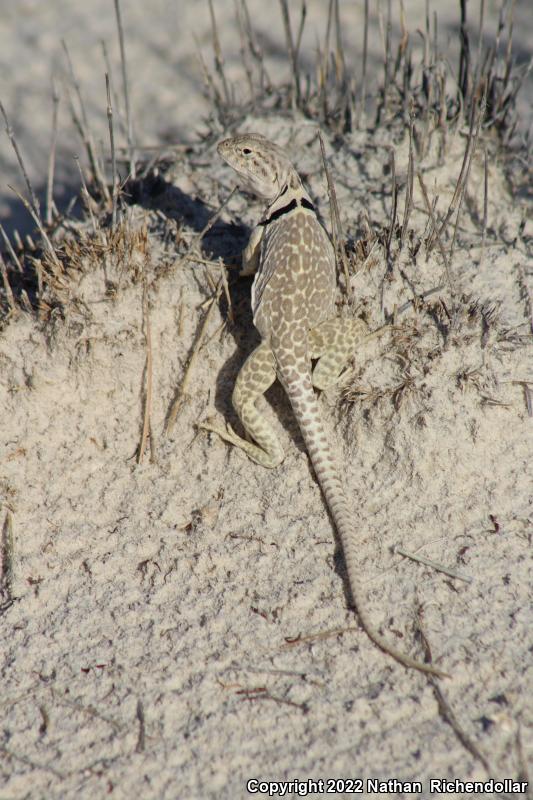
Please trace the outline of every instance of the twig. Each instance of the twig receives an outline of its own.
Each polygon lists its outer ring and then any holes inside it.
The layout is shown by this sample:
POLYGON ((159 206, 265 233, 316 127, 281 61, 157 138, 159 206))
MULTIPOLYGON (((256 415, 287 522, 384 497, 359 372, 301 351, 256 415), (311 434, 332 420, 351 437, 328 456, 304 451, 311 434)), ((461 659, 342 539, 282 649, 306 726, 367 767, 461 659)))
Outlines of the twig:
POLYGON ((61 772, 53 767, 46 764, 41 764, 36 762, 24 755, 19 754, 7 748, 2 744, 0 744, 0 752, 5 756, 21 763, 28 767, 31 767, 32 771, 37 770, 41 770, 49 772, 57 778, 61 779, 65 779, 65 774, 61 772))
POLYGON ((299 60, 299 55, 302 37, 306 19, 307 11, 306 1, 302 0, 301 8, 300 23, 297 36, 295 47, 295 54, 296 64, 299 60))
POLYGON ((0 269, 2 276, 4 287, 9 307, 13 313, 15 311, 16 307, 12 290, 9 281, 6 265, 1 253, 0 251, 0 269))
POLYGON ((471 167, 477 144, 480 129, 483 118, 485 114, 486 104, 485 98, 486 88, 480 106, 473 140, 470 149, 470 154, 467 162, 463 185, 460 193, 455 224, 454 231, 450 248, 450 260, 452 259, 454 250, 460 214, 462 205, 466 191, 471 167))
POLYGON ((417 175, 420 185, 426 206, 426 208, 436 232, 437 240, 439 248, 444 265, 452 299, 455 299, 456 295, 455 287, 448 261, 441 239, 440 232, 437 228, 433 209, 430 204, 425 185, 420 171, 418 169, 417 175))
POLYGON ((395 163, 394 149, 391 147, 390 155, 392 179, 392 199, 391 214, 388 233, 386 243, 386 249, 387 269, 388 273, 392 271, 391 254, 391 247, 394 230, 396 225, 397 207, 397 198, 398 194, 397 189, 395 163))
POLYGON ((527 411, 529 417, 533 417, 533 400, 532 391, 530 387, 529 382, 524 380, 514 380, 510 382, 515 385, 519 385, 523 387, 527 411))
POLYGON ((201 242, 201 241, 218 220, 222 212, 229 202, 237 190, 237 186, 235 186, 227 197, 223 202, 218 209, 209 219, 204 227, 199 233, 197 237, 197 243, 201 242))
POLYGON ((413 139, 413 118, 411 115, 409 129, 409 153, 406 191, 404 209, 400 243, 400 251, 403 250, 404 243, 408 228, 408 224, 413 205, 414 164, 413 139))
POLYGON ((336 253, 340 253, 345 279, 345 292, 348 298, 351 296, 351 289, 349 275, 348 261, 345 247, 344 238, 334 184, 326 161, 326 156, 325 147, 322 135, 318 130, 318 135, 321 151, 324 169, 326 175, 330 208, 334 246, 336 253))
POLYGON ((367 68, 368 46, 369 9, 369 0, 365 0, 364 5, 364 21, 363 44, 362 69, 361 92, 360 103, 359 124, 366 114, 366 82, 367 68))
POLYGON ((464 576, 454 570, 444 566, 424 557, 406 551, 399 547, 395 547, 394 551, 401 555, 414 561, 419 562, 436 570, 467 583, 472 583, 472 578, 464 576))
MULTIPOLYGON (((120 112, 120 106, 119 97, 115 87, 115 83, 113 77, 113 72, 106 43, 103 39, 101 43, 105 66, 105 70, 109 76, 110 87, 115 109, 117 113, 117 120, 121 131, 127 139, 127 125, 124 121, 120 112)), ((127 144, 123 146, 116 146, 116 149, 125 151, 128 155, 128 165, 129 163, 129 147, 127 144)), ((140 149, 136 143, 135 151, 140 149)), ((158 147, 162 147, 160 144, 158 147)))
POLYGON ((182 403, 186 395, 192 373, 192 369, 197 359, 198 355, 203 343, 208 326, 217 304, 223 286, 222 279, 219 279, 215 292, 214 292, 198 333, 195 344, 184 373, 182 381, 177 391, 167 416, 164 433, 168 436, 171 432, 182 403))
POLYGON ((270 83, 265 67, 263 53, 258 43, 250 17, 247 5, 245 0, 241 0, 243 15, 243 20, 246 32, 250 52, 255 60, 259 70, 259 84, 261 91, 265 91, 267 83, 270 83))
POLYGON ((80 179, 82 188, 82 195, 85 205, 90 217, 93 231, 95 235, 97 232, 97 227, 95 218, 93 213, 90 194, 89 194, 82 168, 78 156, 74 156, 75 161, 80 175, 80 179))
POLYGON ((329 638, 337 637, 346 633, 359 632, 360 629, 356 626, 350 626, 348 627, 331 629, 319 632, 315 634, 301 635, 300 634, 296 637, 285 637, 285 644, 281 645, 281 650, 286 650, 305 643, 325 640, 329 638))
POLYGON ((11 510, 7 508, 3 526, 0 544, 0 596, 3 596, 4 602, 11 603, 13 590, 13 555, 14 551, 13 528, 12 514, 11 510))
POLYGON ((325 36, 324 41, 323 52, 321 53, 318 46, 317 67, 320 75, 319 82, 319 95, 318 106, 321 111, 323 120, 326 121, 328 117, 328 88, 329 66, 329 56, 331 27, 333 14, 333 0, 329 0, 328 7, 328 11, 325 36))
POLYGON ((221 277, 225 295, 228 306, 228 315, 231 321, 234 319, 233 310, 227 279, 226 270, 220 259, 216 262, 206 260, 201 258, 198 254, 199 244, 205 236, 218 220, 222 212, 238 189, 236 185, 217 210, 209 219, 204 227, 197 235, 193 244, 184 258, 186 259, 208 264, 215 264, 221 268, 221 277))
POLYGON ((486 103, 485 99, 486 95, 486 88, 479 108, 479 112, 476 121, 475 106, 472 106, 467 143, 462 163, 460 172, 450 205, 437 233, 437 227, 428 244, 428 252, 430 252, 434 243, 434 238, 442 235, 446 227, 456 208, 457 208, 457 214, 453 240, 450 250, 450 259, 453 255, 453 252, 459 216, 473 157, 475 152, 481 124, 485 111, 486 103))
POLYGON ((36 215, 36 216, 40 218, 40 206, 27 172, 19 149, 15 138, 13 130, 10 125, 9 121, 2 102, 0 100, 0 110, 4 118, 5 124, 5 129, 14 150, 23 176, 29 193, 32 208, 36 215))
POLYGON ((114 0, 115 9, 119 39, 123 85, 127 127, 127 138, 130 160, 129 169, 131 177, 135 178, 136 173, 135 168, 135 162, 133 144, 133 130, 132 119, 130 111, 128 80, 126 58, 123 29, 120 8, 119 0, 114 0))
POLYGON ((23 267, 21 262, 17 256, 12 245, 10 240, 2 225, 0 223, 0 232, 10 256, 18 270, 21 274, 23 271, 23 267))
POLYGON ((253 71, 250 62, 250 43, 248 38, 247 38, 243 16, 242 0, 240 4, 238 0, 234 0, 235 8, 235 14, 239 32, 241 60, 247 80, 252 108, 255 107, 255 94, 253 78, 253 71))
POLYGON ((48 226, 52 225, 54 204, 53 197, 53 189, 55 165, 55 161, 58 127, 58 113, 60 97, 55 81, 54 80, 52 93, 53 101, 52 130, 52 134, 48 164, 45 221, 48 226))
POLYGON ((293 107, 299 107, 300 103, 300 92, 299 71, 297 55, 297 51, 295 47, 292 35, 288 5, 287 0, 280 0, 281 10, 285 34, 287 48, 291 65, 291 76, 292 88, 291 99, 293 107))
POLYGON ((110 195, 101 169, 90 129, 81 91, 66 42, 62 39, 62 44, 66 58, 71 81, 80 106, 81 118, 78 114, 69 91, 67 94, 72 118, 84 145, 86 149, 94 180, 99 187, 102 194, 106 201, 110 201, 110 195))
POLYGON ((114 140, 113 115, 113 111, 111 101, 110 85, 109 74, 106 72, 105 76, 107 101, 107 113, 109 130, 111 154, 112 172, 112 231, 114 232, 116 225, 117 199, 116 163, 114 140))
POLYGON ((215 62, 215 68, 221 80, 224 92, 225 103, 227 107, 230 103, 230 95, 224 69, 224 60, 218 35, 217 24, 213 6, 212 0, 208 0, 209 6, 212 29, 213 46, 215 62))
POLYGON ((136 712, 136 717, 139 723, 139 731, 137 743, 135 749, 135 753, 142 753, 145 749, 145 721, 144 710, 143 705, 140 698, 137 703, 136 712))
POLYGON ((487 223, 488 211, 488 158, 487 149, 485 146, 484 153, 484 188, 483 211, 481 246, 480 258, 479 263, 481 265, 483 261, 484 255, 487 223))
MULTIPOLYGON (((439 713, 442 718, 453 730, 459 741, 466 750, 475 758, 481 762, 488 773, 491 773, 489 762, 477 747, 470 739, 460 725, 451 707, 444 696, 439 684, 430 674, 427 678, 430 682, 438 704, 439 713)), ((432 663, 431 649, 421 623, 420 614, 418 616, 418 626, 427 658, 432 663)))
POLYGON ((61 274, 63 272, 63 268, 58 258, 54 248, 48 236, 36 211, 32 207, 26 198, 23 197, 18 191, 8 184, 8 186, 19 198, 34 220, 40 233, 46 249, 48 252, 54 264, 61 274))
POLYGON ((143 296, 142 303, 145 332, 146 354, 145 370, 144 371, 146 378, 146 386, 144 403, 142 432, 137 457, 137 463, 141 464, 142 462, 148 438, 150 435, 151 449, 151 462, 153 462, 154 450, 152 442, 150 414, 151 410, 152 396, 153 366, 151 329, 149 311, 147 282, 145 273, 143 268, 143 296))

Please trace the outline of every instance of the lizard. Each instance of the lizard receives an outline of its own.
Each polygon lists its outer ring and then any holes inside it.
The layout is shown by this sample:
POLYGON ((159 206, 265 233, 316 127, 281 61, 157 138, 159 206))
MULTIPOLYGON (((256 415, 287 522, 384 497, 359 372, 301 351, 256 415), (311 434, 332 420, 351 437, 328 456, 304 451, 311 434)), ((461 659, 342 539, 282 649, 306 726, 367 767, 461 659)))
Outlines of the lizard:
POLYGON ((278 378, 285 390, 302 435, 317 478, 341 541, 353 603, 363 629, 374 644, 404 666, 438 677, 446 675, 432 665, 418 661, 392 646, 376 629, 365 611, 357 565, 357 537, 337 464, 326 435, 314 389, 325 390, 336 382, 364 333, 365 323, 355 318, 343 318, 335 316, 336 262, 333 246, 297 171, 283 149, 259 134, 247 133, 223 140, 217 146, 218 155, 236 171, 243 188, 267 203, 264 215, 255 228, 243 253, 241 275, 255 274, 251 295, 254 324, 261 337, 261 343, 246 360, 237 377, 231 400, 248 438, 241 438, 228 424, 225 428, 210 419, 199 426, 241 449, 256 463, 268 468, 276 468, 284 459, 284 451, 274 430, 255 405, 257 401, 278 378))

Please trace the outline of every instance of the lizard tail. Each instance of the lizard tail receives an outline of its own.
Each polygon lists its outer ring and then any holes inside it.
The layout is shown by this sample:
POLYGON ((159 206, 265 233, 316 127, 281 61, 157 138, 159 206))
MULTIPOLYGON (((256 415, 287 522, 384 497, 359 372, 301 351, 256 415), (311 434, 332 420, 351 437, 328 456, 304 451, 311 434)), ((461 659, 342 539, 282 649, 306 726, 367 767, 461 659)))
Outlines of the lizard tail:
POLYGON ((280 363, 281 377, 303 437, 319 483, 336 526, 341 542, 353 601, 362 627, 374 644, 407 668, 413 668, 425 673, 441 677, 446 675, 431 665, 423 663, 411 658, 395 648, 375 629, 364 607, 364 600, 358 573, 357 542, 352 519, 338 469, 322 423, 319 404, 313 388, 309 372, 303 379, 300 371, 297 381, 293 370, 284 370, 280 363))

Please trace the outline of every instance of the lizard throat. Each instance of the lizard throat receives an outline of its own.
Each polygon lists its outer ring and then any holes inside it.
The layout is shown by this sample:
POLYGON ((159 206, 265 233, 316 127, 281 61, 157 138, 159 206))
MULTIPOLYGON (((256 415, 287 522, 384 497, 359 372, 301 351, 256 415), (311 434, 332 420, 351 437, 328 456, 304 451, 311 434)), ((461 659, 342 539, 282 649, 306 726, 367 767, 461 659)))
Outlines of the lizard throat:
POLYGON ((272 222, 278 219, 282 216, 289 213, 298 207, 302 207, 314 212, 315 209, 312 203, 304 197, 298 199, 294 198, 286 205, 279 208, 267 217, 259 222, 258 225, 263 226, 267 226, 272 222))

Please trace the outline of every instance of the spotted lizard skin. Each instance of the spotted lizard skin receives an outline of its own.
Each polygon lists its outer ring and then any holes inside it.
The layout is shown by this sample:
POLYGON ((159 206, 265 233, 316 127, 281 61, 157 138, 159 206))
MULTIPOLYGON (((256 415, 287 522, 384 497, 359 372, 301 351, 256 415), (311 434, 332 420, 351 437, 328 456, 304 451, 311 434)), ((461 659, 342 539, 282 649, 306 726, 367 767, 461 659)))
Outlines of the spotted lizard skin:
POLYGON ((232 398, 235 409, 251 441, 239 437, 228 425, 225 429, 210 421, 202 426, 245 451, 252 460, 268 468, 277 467, 285 456, 275 431, 256 406, 256 402, 277 378, 284 387, 302 434, 318 480, 336 526, 342 544, 353 601, 363 628, 373 643, 406 667, 439 676, 444 674, 431 665, 419 662, 394 648, 374 627, 365 610, 358 572, 358 537, 332 450, 326 436, 314 388, 324 389, 335 383, 363 334, 362 323, 354 319, 335 318, 336 265, 334 251, 328 235, 318 219, 310 199, 297 172, 281 148, 258 134, 244 134, 219 142, 218 153, 237 172, 243 188, 254 193, 267 202, 267 208, 244 253, 242 274, 256 273, 252 291, 253 319, 263 341, 246 361, 238 376, 232 398), (319 359, 313 371, 311 359, 319 359))

